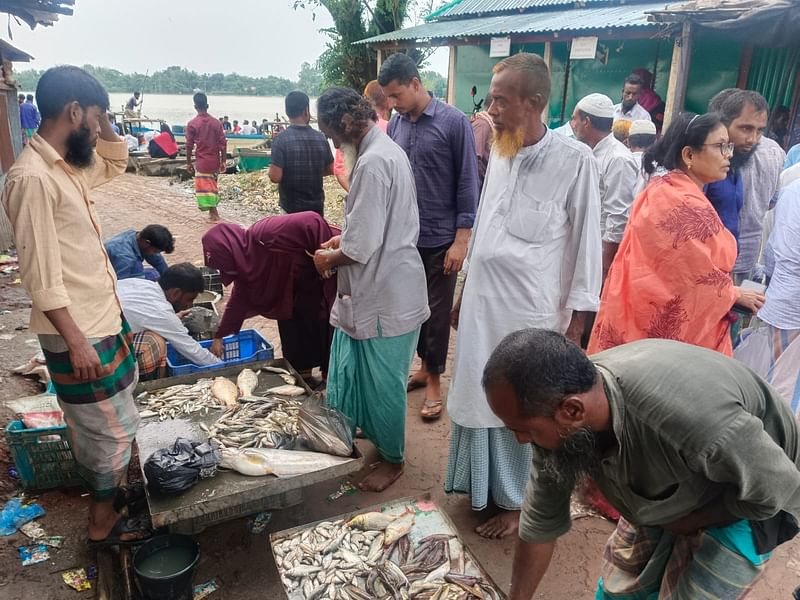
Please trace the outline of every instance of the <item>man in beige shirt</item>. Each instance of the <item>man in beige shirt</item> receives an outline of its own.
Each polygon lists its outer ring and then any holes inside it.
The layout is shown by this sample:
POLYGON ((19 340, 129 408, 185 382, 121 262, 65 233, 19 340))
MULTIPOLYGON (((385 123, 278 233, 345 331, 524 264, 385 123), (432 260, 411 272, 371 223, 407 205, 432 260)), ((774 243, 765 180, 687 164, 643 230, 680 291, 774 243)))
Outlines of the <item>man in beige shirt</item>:
POLYGON ((88 540, 95 543, 117 543, 141 536, 141 526, 120 518, 114 508, 114 500, 129 461, 131 446, 139 420, 132 393, 137 381, 136 363, 131 351, 129 329, 123 320, 115 289, 116 277, 105 250, 89 191, 126 171, 128 151, 125 142, 115 135, 107 117, 109 96, 97 80, 79 67, 59 66, 44 72, 37 86, 36 97, 42 117, 41 126, 8 173, 1 199, 14 227, 22 281, 32 300, 30 329, 38 335, 68 428, 70 443, 81 476, 91 493, 88 540))

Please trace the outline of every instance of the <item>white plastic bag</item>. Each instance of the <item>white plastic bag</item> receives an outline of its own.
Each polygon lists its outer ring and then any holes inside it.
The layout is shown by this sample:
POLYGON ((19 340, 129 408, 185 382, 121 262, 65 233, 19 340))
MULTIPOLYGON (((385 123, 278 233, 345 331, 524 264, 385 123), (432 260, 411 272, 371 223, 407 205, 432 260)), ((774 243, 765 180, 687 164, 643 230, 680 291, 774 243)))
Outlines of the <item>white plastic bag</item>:
POLYGON ((740 336, 740 340, 733 353, 734 358, 742 362, 755 372, 762 377, 766 378, 769 372, 771 364, 772 349, 771 332, 769 327, 761 325, 760 321, 755 324, 742 330, 740 336))

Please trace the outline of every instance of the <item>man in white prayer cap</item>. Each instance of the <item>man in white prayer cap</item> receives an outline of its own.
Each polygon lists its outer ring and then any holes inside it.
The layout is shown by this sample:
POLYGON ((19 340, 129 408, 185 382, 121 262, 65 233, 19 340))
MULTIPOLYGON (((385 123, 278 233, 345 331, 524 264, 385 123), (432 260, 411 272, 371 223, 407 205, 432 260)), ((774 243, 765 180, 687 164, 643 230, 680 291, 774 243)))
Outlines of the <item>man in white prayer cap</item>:
POLYGON ((600 170, 601 218, 600 224, 603 244, 603 279, 606 276, 623 236, 633 198, 633 190, 636 183, 638 168, 636 161, 627 147, 615 138, 612 132, 614 109, 613 101, 606 95, 595 93, 586 96, 579 101, 573 113, 571 125, 577 139, 592 148, 600 170))
POLYGON ((504 336, 523 327, 544 327, 580 341, 587 312, 597 311, 601 281, 600 196, 597 163, 585 144, 550 131, 540 119, 549 99, 551 83, 549 70, 541 56, 520 52, 496 64, 489 92, 494 99, 488 109, 494 125, 495 135, 468 256, 468 272, 462 293, 453 309, 452 322, 458 329, 452 382, 447 407, 451 422, 451 438, 445 491, 470 494, 473 510, 480 511, 491 505, 495 515, 476 529, 482 537, 497 538, 516 534, 533 454, 530 444, 521 444, 491 409, 481 386, 481 374, 492 351, 504 336))

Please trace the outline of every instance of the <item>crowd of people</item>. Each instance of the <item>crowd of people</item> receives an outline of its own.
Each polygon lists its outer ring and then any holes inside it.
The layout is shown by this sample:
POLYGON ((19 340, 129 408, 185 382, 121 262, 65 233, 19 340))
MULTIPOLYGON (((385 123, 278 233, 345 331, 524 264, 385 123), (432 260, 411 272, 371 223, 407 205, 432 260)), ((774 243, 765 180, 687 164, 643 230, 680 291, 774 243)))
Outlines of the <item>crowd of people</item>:
MULTIPOLYGON (((568 532, 572 492, 618 523, 604 553, 596 598, 740 598, 752 587, 776 546, 796 536, 800 514, 800 441, 796 416, 800 365, 800 156, 761 134, 768 125, 768 105, 757 92, 729 88, 714 96, 705 114, 682 113, 663 124, 663 104, 640 72, 626 77, 619 104, 596 92, 578 100, 568 124, 551 131, 543 122, 552 84, 547 64, 538 54, 518 53, 495 64, 484 110, 472 119, 428 93, 413 59, 400 52, 387 58, 366 91, 331 87, 317 100, 318 131, 310 127, 309 97, 297 91, 286 96, 287 130, 276 138, 269 178, 279 184, 283 215, 268 217, 248 228, 217 223, 202 237, 202 257, 233 290, 209 353, 183 339, 178 315, 202 289, 202 276, 191 264, 167 266, 160 254, 173 250, 173 236, 158 224, 122 233, 103 245, 88 191, 123 171, 127 149, 105 118, 109 97, 97 81, 77 67, 56 67, 43 74, 36 92, 43 123, 7 176, 2 200, 17 233, 21 277, 33 301, 31 329, 39 334, 84 480, 92 493, 89 539, 104 544, 145 534, 116 514, 112 501, 139 422, 132 396, 137 371, 153 373, 165 338, 200 365, 215 362, 223 336, 238 331, 249 316, 277 319, 284 355, 313 385, 325 384, 327 404, 342 411, 375 447, 380 459, 359 484, 364 491, 383 491, 404 473, 407 392, 425 389, 420 418, 434 420, 446 409, 451 422, 445 490, 469 495, 473 510, 495 513, 476 529, 485 538, 519 535, 509 598, 529 600, 547 569, 558 537, 568 532), (348 191, 342 229, 325 222, 321 178, 334 174, 348 191), (734 345, 758 328, 769 331, 764 376, 735 357, 734 345), (457 329, 452 379, 446 398, 442 388, 451 329, 457 329), (415 351, 422 366, 410 373, 415 351), (456 298, 459 272, 466 277, 456 298)), ((187 125, 187 161, 194 170, 198 205, 217 218, 216 177, 224 160, 224 122, 208 114, 208 98, 200 92, 193 97, 198 116, 187 125)))

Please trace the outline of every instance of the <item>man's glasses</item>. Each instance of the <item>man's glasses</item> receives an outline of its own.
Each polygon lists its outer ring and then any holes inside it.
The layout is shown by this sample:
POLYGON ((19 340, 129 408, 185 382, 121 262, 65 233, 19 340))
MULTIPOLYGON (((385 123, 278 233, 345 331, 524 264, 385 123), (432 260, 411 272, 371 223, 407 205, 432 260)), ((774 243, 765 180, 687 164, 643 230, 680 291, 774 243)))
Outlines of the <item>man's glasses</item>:
POLYGON ((716 143, 703 144, 703 146, 713 146, 718 148, 720 152, 723 157, 732 156, 734 152, 734 144, 729 142, 718 142, 716 143))

